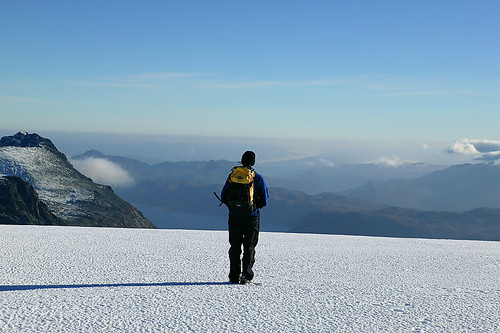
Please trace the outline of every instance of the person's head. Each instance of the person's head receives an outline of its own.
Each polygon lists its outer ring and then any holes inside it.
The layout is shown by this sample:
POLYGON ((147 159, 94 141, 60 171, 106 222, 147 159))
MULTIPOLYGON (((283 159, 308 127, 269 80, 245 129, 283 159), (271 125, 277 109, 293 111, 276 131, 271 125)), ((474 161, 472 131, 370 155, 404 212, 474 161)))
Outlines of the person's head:
POLYGON ((252 167, 255 163, 255 153, 252 151, 247 151, 242 155, 241 160, 241 164, 246 167, 252 167))

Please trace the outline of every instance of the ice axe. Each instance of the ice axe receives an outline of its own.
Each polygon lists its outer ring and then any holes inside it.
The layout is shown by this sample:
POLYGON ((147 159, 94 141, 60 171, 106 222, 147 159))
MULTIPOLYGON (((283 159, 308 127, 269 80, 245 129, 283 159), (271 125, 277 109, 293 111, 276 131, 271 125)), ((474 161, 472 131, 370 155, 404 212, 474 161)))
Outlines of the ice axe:
POLYGON ((223 205, 224 204, 225 204, 222 200, 217 194, 218 193, 214 192, 215 197, 220 201, 219 207, 223 205))

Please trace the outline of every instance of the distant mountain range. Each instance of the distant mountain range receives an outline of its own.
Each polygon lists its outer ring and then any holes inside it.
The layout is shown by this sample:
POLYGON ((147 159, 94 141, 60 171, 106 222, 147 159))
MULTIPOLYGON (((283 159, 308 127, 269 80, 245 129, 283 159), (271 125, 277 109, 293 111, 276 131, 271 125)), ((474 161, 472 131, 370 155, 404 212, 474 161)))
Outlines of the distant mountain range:
MULTIPOLYGON (((210 161, 167 162, 151 165, 128 158, 117 156, 108 156, 94 150, 72 157, 72 160, 82 160, 90 158, 102 158, 116 163, 134 177, 134 186, 115 188, 116 193, 128 201, 148 212, 154 210, 156 213, 153 222, 160 227, 172 227, 170 221, 173 211, 194 214, 192 218, 203 216, 217 216, 220 220, 215 229, 227 228, 227 209, 219 206, 213 192, 219 193, 231 169, 236 163, 225 160, 210 161)), ((271 200, 272 204, 265 208, 265 213, 267 222, 262 224, 263 231, 288 231, 309 215, 318 211, 331 210, 345 211, 350 210, 376 209, 383 206, 365 200, 351 199, 332 193, 325 193, 314 195, 310 195, 303 192, 280 187, 271 187, 272 196, 271 200)), ((199 228, 199 223, 193 222, 192 227, 188 224, 181 227, 187 228, 199 228)), ((269 185, 273 183, 273 178, 264 177, 269 185)), ((288 183, 292 185, 294 181, 284 180, 284 184, 288 183)), ((180 226, 174 223, 176 227, 180 226)))
MULTIPOLYGON (((227 209, 219 206, 213 192, 219 193, 228 173, 235 163, 226 160, 212 161, 166 162, 150 165, 130 158, 106 155, 94 150, 72 158, 73 163, 94 159, 111 163, 134 179, 126 186, 117 186, 114 193, 110 186, 97 184, 76 170, 70 162, 50 141, 35 134, 21 133, 0 139, 0 223, 47 224, 153 228, 153 224, 128 202, 139 207, 159 228, 223 229, 227 227, 227 209)), ((302 186, 317 186, 322 179, 327 184, 333 184, 332 174, 340 177, 339 170, 321 164, 305 170, 292 166, 281 170, 274 164, 274 171, 268 168, 269 175, 261 171, 269 185, 271 198, 268 206, 262 210, 261 231, 299 232, 404 237, 500 240, 500 191, 496 185, 500 179, 500 166, 492 164, 459 165, 436 171, 434 166, 411 165, 399 174, 406 178, 369 183, 340 193, 327 192, 316 194, 309 194, 296 189, 302 186), (310 175, 298 182, 300 172, 310 175), (418 177, 407 178, 412 173, 418 177), (422 175, 424 169, 430 172, 422 175)), ((353 174, 359 174, 363 169, 375 173, 374 165, 353 166, 353 174)), ((387 176, 385 171, 380 174, 381 179, 387 176)))
POLYGON ((382 205, 397 206, 425 210, 458 211, 465 211, 481 207, 495 208, 500 209, 500 165, 482 163, 478 164, 465 164, 452 166, 443 170, 436 171, 417 178, 405 179, 394 179, 382 182, 369 182, 362 186, 341 192, 351 198, 368 200, 382 205))
MULTIPOLYGON (((397 168, 382 166, 373 163, 332 166, 332 162, 319 158, 306 158, 298 160, 271 162, 257 164, 256 169, 264 175, 268 186, 300 191, 310 194, 319 194, 325 192, 338 192, 360 186, 370 181, 384 181, 396 178, 405 179, 419 177, 434 171, 445 169, 447 166, 418 163, 407 163, 397 168)), ((90 158, 102 158, 120 165, 132 175, 136 180, 153 179, 185 180, 197 184, 221 184, 225 179, 229 170, 238 163, 225 160, 166 162, 157 163, 151 165, 128 157, 106 155, 96 150, 90 150, 81 155, 73 156, 72 160, 84 160, 90 158)))
MULTIPOLYGON (((447 212, 436 205, 435 211, 427 211, 398 207, 379 198, 374 192, 372 197, 366 198, 349 192, 338 194, 329 192, 313 195, 287 188, 270 186, 271 199, 267 208, 263 208, 261 230, 268 231, 299 232, 411 237, 470 239, 500 240, 500 209, 477 209, 486 201, 475 200, 476 206, 470 206, 469 212, 447 212)), ((203 225, 199 220, 207 219, 215 230, 226 228, 227 209, 218 207, 218 202, 212 194, 220 191, 229 171, 234 163, 223 160, 219 161, 162 163, 151 166, 134 160, 116 156, 107 156, 94 150, 81 155, 73 157, 74 159, 101 158, 114 162, 130 173, 135 179, 134 185, 129 187, 116 188, 116 192, 122 197, 154 216, 153 222, 160 227, 191 228, 195 229, 203 225), (184 213, 182 225, 171 220, 178 218, 175 212, 184 213)), ((434 193, 453 193, 445 188, 461 187, 463 191, 480 192, 483 182, 495 183, 497 166, 491 165, 465 165, 451 167, 416 178, 391 180, 386 183, 402 183, 412 184, 421 182, 433 187, 434 193), (474 179, 468 182, 462 181, 460 185, 455 184, 460 179, 474 179), (479 172, 482 177, 475 178, 467 172, 474 174, 479 172)), ((411 203, 414 198, 405 198, 406 194, 400 191, 401 199, 411 203)), ((295 180, 282 178, 282 184, 293 184, 295 180)), ((273 179, 264 174, 267 182, 272 183, 273 179)), ((324 174, 316 174, 316 178, 324 177, 324 174)), ((284 170, 281 174, 286 175, 288 170, 284 170)), ((423 168, 415 165, 409 168, 423 168)), ((463 192, 457 192, 456 198, 463 192)), ((292 176, 297 173, 289 172, 292 176)))
POLYGON ((108 156, 96 150, 90 150, 81 155, 73 156, 71 160, 84 160, 90 158, 101 158, 115 163, 119 165, 124 169, 137 181, 147 180, 168 179, 174 181, 185 181, 195 185, 203 185, 219 183, 226 178, 228 171, 237 164, 225 160, 215 161, 198 161, 164 162, 152 165, 147 164, 134 159, 118 156, 108 156))
MULTIPOLYGON (((92 226, 125 227, 154 228, 156 227, 136 209, 116 195, 110 187, 97 184, 77 171, 69 162, 64 154, 58 151, 50 140, 34 134, 20 132, 13 136, 3 137, 0 141, 0 175, 9 176, 14 176, 32 186, 43 205, 35 205, 34 208, 45 206, 65 225, 92 226)), ((17 194, 9 190, 13 188, 12 179, 10 179, 9 184, 5 185, 8 193, 17 194)), ((20 202, 7 197, 5 203, 20 202)), ((12 221, 2 217, 0 223, 9 223, 12 221)), ((30 188, 15 181, 19 188, 30 188)), ((10 208, 3 206, 6 211, 10 208)), ((49 217, 44 219, 49 222, 49 217)))
POLYGON ((466 212, 452 212, 422 211, 397 207, 390 207, 374 211, 321 212, 310 215, 298 225, 292 228, 290 232, 336 234, 371 236, 407 237, 416 238, 437 238, 500 241, 500 209, 479 208, 466 212))
POLYGON ((421 163, 403 163, 397 167, 393 167, 374 163, 352 164, 335 165, 331 162, 322 158, 306 158, 297 160, 264 163, 259 166, 259 170, 270 178, 270 182, 273 186, 284 187, 296 186, 292 189, 303 191, 310 194, 317 194, 323 192, 339 192, 361 186, 371 181, 381 182, 396 178, 405 179, 416 178, 430 173, 434 171, 445 169, 447 166, 421 163))

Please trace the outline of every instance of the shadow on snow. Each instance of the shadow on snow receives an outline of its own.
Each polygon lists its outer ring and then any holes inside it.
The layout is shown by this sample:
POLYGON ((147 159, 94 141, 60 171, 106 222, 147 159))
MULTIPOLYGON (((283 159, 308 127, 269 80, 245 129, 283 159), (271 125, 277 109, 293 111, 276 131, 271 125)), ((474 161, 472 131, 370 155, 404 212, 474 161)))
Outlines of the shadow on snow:
POLYGON ((201 286, 232 285, 232 283, 228 281, 229 282, 175 282, 153 283, 129 283, 107 284, 85 284, 51 285, 0 285, 0 291, 17 291, 28 290, 51 289, 64 289, 87 288, 110 287, 144 287, 167 286, 201 286))

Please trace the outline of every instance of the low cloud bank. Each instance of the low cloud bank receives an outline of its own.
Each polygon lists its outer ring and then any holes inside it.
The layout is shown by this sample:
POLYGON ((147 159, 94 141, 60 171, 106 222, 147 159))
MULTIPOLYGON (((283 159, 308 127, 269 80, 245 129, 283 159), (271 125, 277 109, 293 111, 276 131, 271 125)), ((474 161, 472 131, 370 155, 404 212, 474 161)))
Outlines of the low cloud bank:
POLYGON ((111 185, 113 187, 126 187, 131 186, 135 183, 133 177, 119 165, 103 158, 91 158, 72 160, 70 161, 76 169, 87 177, 91 178, 94 182, 107 185, 111 185))
POLYGON ((391 158, 383 157, 381 157, 374 163, 379 166, 390 167, 399 167, 404 164, 405 164, 405 162, 401 160, 399 156, 395 156, 391 158))
POLYGON ((406 165, 417 163, 413 161, 403 160, 398 156, 394 156, 391 158, 386 157, 382 156, 375 161, 374 164, 380 167, 398 168, 406 165))
POLYGON ((331 161, 327 159, 323 158, 305 158, 307 159, 300 160, 297 164, 302 165, 308 167, 332 167, 336 165, 331 161))
POLYGON ((474 159, 478 160, 489 161, 496 161, 500 160, 500 141, 486 140, 478 140, 468 139, 464 138, 456 141, 448 148, 448 152, 452 154, 468 154, 479 155, 474 159))

